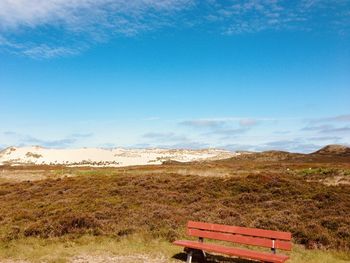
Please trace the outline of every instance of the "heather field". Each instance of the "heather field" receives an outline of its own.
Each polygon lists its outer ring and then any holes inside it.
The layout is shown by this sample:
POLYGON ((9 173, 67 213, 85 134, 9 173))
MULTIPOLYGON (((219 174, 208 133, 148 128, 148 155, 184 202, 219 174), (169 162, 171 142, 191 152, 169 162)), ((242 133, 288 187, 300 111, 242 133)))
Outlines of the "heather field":
MULTIPOLYGON (((2 167, 0 181, 0 235, 1 239, 0 256, 5 260, 15 259, 50 262, 95 262, 128 262, 127 257, 131 257, 130 262, 181 262, 185 260, 180 248, 172 246, 171 242, 178 238, 185 238, 185 225, 188 220, 194 220, 292 232, 294 245, 291 262, 325 262, 347 262, 350 258, 350 221, 349 217, 350 205, 350 165, 348 156, 306 155, 296 155, 280 152, 270 152, 224 160, 192 163, 169 163, 158 166, 146 166, 123 168, 72 168, 48 166, 18 167, 2 167)), ((231 260, 224 258, 213 257, 212 262, 246 262, 231 260)))
POLYGON ((0 263, 254 263, 253 259, 281 263, 350 263, 350 0, 327 1, 323 0, 226 0, 0 0, 0 263))

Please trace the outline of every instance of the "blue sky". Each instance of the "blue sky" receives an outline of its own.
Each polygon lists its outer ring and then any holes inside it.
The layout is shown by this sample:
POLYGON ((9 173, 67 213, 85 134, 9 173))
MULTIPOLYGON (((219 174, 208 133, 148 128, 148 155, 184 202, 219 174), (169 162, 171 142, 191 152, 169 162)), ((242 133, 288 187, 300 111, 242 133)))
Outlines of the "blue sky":
POLYGON ((309 152, 329 143, 350 144, 350 2, 314 0, 294 1, 267 0, 229 1, 203 0, 137 0, 133 1, 109 0, 55 0, 47 1, 3 0, 0 4, 0 149, 12 145, 40 145, 49 147, 136 147, 206 148, 216 147, 234 150, 257 150, 276 149, 309 152))

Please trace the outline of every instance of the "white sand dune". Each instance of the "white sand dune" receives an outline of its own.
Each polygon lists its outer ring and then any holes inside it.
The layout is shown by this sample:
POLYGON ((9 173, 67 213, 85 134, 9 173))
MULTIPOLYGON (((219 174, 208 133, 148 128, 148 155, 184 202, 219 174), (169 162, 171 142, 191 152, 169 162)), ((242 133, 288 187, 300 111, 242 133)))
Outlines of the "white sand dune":
POLYGON ((56 165, 79 166, 106 166, 119 167, 136 165, 159 164, 169 160, 181 162, 186 162, 206 160, 213 160, 229 158, 240 154, 239 153, 215 149, 192 150, 178 149, 171 150, 167 149, 126 149, 118 148, 114 149, 92 148, 68 149, 52 149, 35 146, 30 147, 10 147, 0 152, 0 165, 10 164, 11 165, 26 165, 30 164, 37 165, 56 165))

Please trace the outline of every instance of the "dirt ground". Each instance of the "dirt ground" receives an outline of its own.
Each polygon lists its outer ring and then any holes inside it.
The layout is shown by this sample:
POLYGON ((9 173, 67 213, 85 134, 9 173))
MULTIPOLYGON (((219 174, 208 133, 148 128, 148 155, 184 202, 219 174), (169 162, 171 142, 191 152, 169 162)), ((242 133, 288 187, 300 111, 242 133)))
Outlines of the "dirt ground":
POLYGON ((69 262, 74 263, 127 263, 162 263, 175 262, 173 261, 169 261, 165 256, 153 257, 152 257, 148 255, 134 255, 126 256, 104 255, 100 255, 96 256, 90 255, 80 255, 75 257, 69 262))

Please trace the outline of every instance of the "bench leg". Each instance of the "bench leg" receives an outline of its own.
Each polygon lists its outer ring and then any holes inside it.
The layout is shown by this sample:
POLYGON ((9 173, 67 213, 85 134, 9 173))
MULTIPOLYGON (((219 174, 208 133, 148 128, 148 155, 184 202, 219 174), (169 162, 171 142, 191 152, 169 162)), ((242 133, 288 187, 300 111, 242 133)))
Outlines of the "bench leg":
POLYGON ((188 251, 187 258, 187 259, 186 263, 191 263, 192 262, 192 258, 193 252, 192 250, 188 251))
POLYGON ((203 262, 206 262, 206 254, 204 250, 202 250, 203 262))

